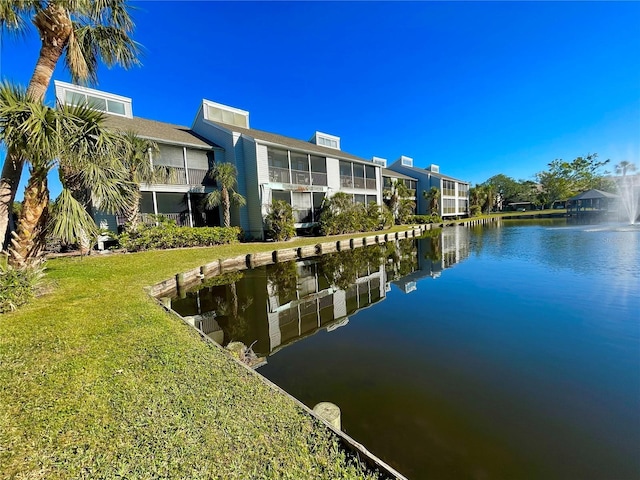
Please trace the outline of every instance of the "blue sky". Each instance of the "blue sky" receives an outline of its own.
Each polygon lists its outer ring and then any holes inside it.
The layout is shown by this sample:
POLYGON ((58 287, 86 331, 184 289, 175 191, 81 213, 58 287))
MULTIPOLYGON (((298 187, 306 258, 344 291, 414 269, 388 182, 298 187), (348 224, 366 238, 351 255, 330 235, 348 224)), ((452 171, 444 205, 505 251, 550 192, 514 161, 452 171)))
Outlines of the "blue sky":
MULTIPOLYGON (((401 155, 413 157, 417 167, 439 164, 442 173, 477 184, 500 172, 518 179, 530 179, 556 158, 570 159, 595 152, 615 163, 625 160, 640 164, 640 3, 632 2, 208 2, 135 2, 136 40, 144 46, 143 66, 132 70, 102 68, 97 88, 133 98, 133 115, 190 126, 202 98, 248 110, 252 127, 306 140, 317 130, 342 137, 342 150, 366 158, 381 156, 391 162, 401 155)), ((0 77, 27 84, 37 57, 39 42, 35 31, 20 39, 2 38, 0 77)), ((68 73, 60 66, 53 77, 68 82, 68 73)), ((53 197, 60 191, 55 179, 51 183, 53 197)))

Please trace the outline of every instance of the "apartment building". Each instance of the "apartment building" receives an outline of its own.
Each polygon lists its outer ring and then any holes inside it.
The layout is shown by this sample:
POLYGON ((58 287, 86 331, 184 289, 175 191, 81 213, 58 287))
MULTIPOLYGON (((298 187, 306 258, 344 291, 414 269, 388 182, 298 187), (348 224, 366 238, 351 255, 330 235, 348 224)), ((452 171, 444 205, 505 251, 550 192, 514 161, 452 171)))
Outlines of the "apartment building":
POLYGON ((352 195, 355 202, 381 204, 381 166, 373 162, 342 151, 340 137, 317 131, 306 141, 251 128, 249 122, 249 112, 203 99, 192 126, 193 131, 224 149, 224 161, 234 164, 238 171, 238 190, 247 200, 246 208, 236 209, 232 213, 232 222, 241 226, 249 237, 262 239, 264 234, 263 220, 273 200, 283 200, 293 206, 296 228, 309 228, 317 224, 323 200, 339 191, 352 195))
MULTIPOLYGON (((199 135, 188 127, 133 116, 132 99, 121 96, 55 80, 55 91, 58 102, 71 105, 87 103, 93 107, 108 114, 106 118, 106 125, 117 130, 133 132, 140 137, 155 142, 158 147, 158 152, 149 152, 149 161, 153 166, 165 168, 169 173, 161 184, 140 184, 141 196, 140 210, 143 221, 150 221, 150 214, 159 214, 176 221, 178 225, 187 226, 219 225, 218 211, 206 211, 200 206, 204 195, 214 189, 215 183, 206 174, 215 162, 223 161, 224 150, 213 142, 199 135)), ((115 231, 124 223, 124 218, 114 215, 109 215, 95 208, 92 213, 97 224, 115 231)))
MULTIPOLYGON (((206 175, 215 163, 226 162, 233 164, 238 172, 237 190, 246 200, 246 206, 231 208, 231 224, 240 226, 248 238, 264 239, 264 219, 273 200, 282 200, 293 206, 296 229, 316 227, 324 199, 342 191, 352 196, 355 203, 382 205, 384 189, 396 181, 404 182, 417 206, 416 213, 428 213, 422 191, 436 186, 442 191, 441 217, 467 215, 468 205, 468 183, 441 175, 435 164, 426 169, 413 168, 413 159, 403 156, 387 169, 385 159, 374 157, 370 160, 342 151, 340 136, 314 131, 308 141, 252 128, 249 121, 250 112, 204 99, 200 104, 191 128, 134 116, 131 98, 63 82, 55 81, 56 96, 59 102, 66 104, 86 103, 108 114, 106 124, 115 129, 132 132, 157 144, 159 152, 149 152, 149 160, 153 166, 166 169, 171 172, 162 183, 140 185, 142 195, 140 210, 144 222, 152 221, 151 214, 166 216, 185 226, 211 226, 220 224, 219 209, 208 211, 201 206, 204 196, 215 189, 215 183, 206 175)), ((97 224, 115 231, 123 224, 124 219, 95 210, 93 214, 97 224)))
POLYGON ((389 170, 401 173, 417 180, 417 208, 418 214, 430 214, 429 207, 422 193, 428 191, 433 187, 439 188, 441 195, 439 206, 439 214, 442 218, 453 217, 468 216, 469 212, 469 183, 465 181, 460 180, 441 174, 439 170, 439 166, 432 164, 425 169, 414 167, 414 162, 412 158, 405 156, 401 156, 398 160, 388 167, 389 170))

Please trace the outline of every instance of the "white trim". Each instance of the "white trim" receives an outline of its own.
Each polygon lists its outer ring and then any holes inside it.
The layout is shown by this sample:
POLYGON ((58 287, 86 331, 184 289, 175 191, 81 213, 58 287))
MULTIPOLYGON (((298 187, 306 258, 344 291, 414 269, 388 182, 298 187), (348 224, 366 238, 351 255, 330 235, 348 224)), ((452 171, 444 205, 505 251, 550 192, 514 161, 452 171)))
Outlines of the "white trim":
POLYGON ((115 101, 123 104, 125 112, 124 114, 113 112, 106 110, 104 112, 112 115, 129 118, 133 118, 132 105, 132 100, 131 98, 118 95, 82 86, 54 80, 55 91, 57 101, 62 104, 66 104, 66 92, 74 92, 93 96, 105 100, 105 103, 109 100, 115 101))

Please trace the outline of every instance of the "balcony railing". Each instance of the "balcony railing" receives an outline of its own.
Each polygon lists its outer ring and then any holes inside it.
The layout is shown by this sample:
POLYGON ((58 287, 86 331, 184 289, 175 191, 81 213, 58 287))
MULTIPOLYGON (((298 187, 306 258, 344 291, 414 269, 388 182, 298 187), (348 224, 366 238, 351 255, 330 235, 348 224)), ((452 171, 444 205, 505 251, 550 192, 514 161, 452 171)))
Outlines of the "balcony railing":
MULTIPOLYGON (((160 213, 157 215, 167 219, 175 221, 178 226, 190 226, 189 217, 188 213, 160 213)), ((151 226, 156 225, 157 220, 155 215, 150 213, 142 213, 138 215, 138 221, 143 224, 151 226)), ((117 226, 124 226, 127 221, 126 217, 120 214, 116 215, 116 220, 117 226)))
POLYGON ((327 174, 322 172, 315 172, 311 171, 312 179, 312 183, 313 185, 326 186, 328 185, 327 180, 327 174))
POLYGON ((292 170, 291 169, 292 182, 290 183, 301 185, 310 185, 310 174, 308 171, 292 170))
POLYGON ((215 183, 213 179, 207 177, 208 169, 202 169, 188 168, 189 185, 212 185, 215 183))
POLYGON ((344 176, 340 176, 340 183, 341 187, 363 189, 376 189, 376 180, 362 177, 356 177, 346 176, 342 175, 344 176))
MULTIPOLYGON (((162 173, 154 183, 158 184, 179 185, 186 185, 187 183, 186 170, 182 167, 172 167, 157 165, 158 171, 162 173)), ((211 179, 206 178, 209 170, 205 169, 188 168, 189 185, 213 185, 215 182, 211 179)))
POLYGON ((282 183, 290 183, 289 170, 285 168, 273 167, 269 166, 269 179, 271 182, 282 183))
POLYGON ((277 183, 283 183, 301 185, 314 185, 327 186, 327 174, 323 172, 312 172, 294 169, 290 170, 285 168, 275 167, 269 166, 269 181, 277 183))
POLYGON ((351 176, 340 176, 340 183, 341 187, 353 188, 353 180, 351 176))

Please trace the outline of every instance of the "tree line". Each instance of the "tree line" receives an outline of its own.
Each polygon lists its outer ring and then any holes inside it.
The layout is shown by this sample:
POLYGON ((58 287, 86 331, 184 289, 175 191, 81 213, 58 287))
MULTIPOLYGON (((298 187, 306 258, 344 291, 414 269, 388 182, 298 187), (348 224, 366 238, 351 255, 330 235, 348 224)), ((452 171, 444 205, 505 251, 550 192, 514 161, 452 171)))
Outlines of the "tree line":
MULTIPOLYGON (((610 160, 598 160, 598 153, 578 157, 571 161, 556 159, 549 163, 547 169, 535 174, 535 180, 516 180, 504 174, 497 174, 470 189, 469 194, 470 214, 474 216, 479 214, 502 210, 508 208, 510 204, 528 202, 535 208, 550 208, 557 202, 562 202, 582 192, 593 189, 616 193, 618 187, 605 167, 610 164, 610 160)), ((614 167, 615 174, 624 176, 637 170, 632 162, 622 161, 614 167)))

